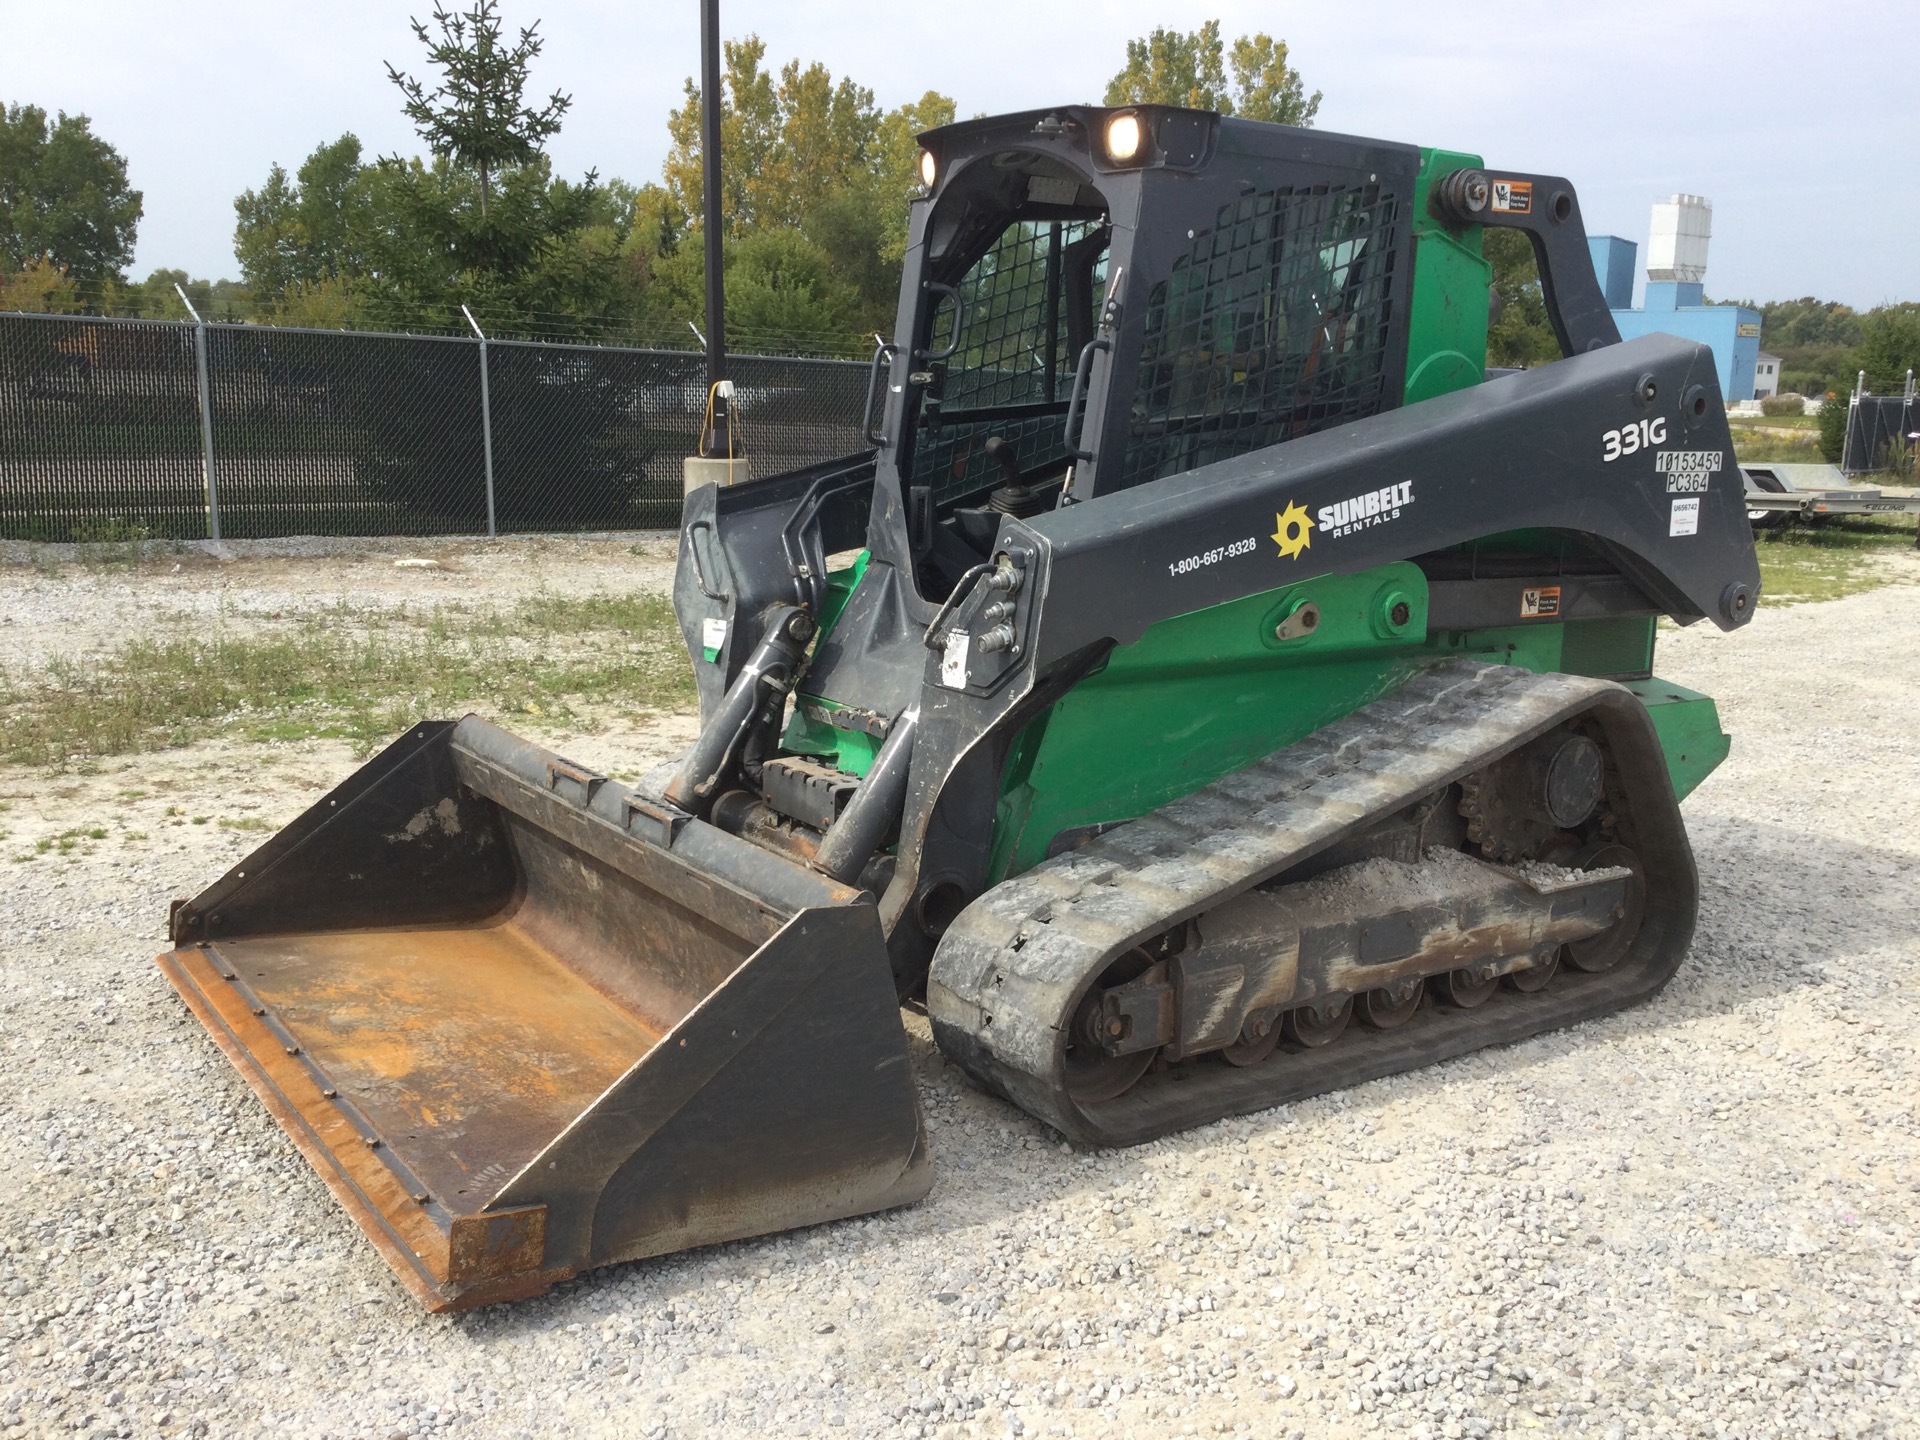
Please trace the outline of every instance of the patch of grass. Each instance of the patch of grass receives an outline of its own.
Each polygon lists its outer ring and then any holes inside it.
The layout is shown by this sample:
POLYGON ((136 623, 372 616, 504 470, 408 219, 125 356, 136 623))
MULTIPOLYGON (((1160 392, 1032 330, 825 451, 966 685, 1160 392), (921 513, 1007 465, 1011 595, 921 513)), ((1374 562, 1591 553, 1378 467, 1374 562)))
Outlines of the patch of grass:
POLYGON ((1767 415, 1763 414, 1758 416, 1728 415, 1729 425, 1737 430, 1748 427, 1778 427, 1814 430, 1818 429, 1818 415, 1767 415))
POLYGON ((100 827, 71 828, 54 836, 44 836, 35 841, 32 853, 13 857, 20 860, 31 859, 56 851, 64 856, 81 847, 83 843, 107 838, 107 830, 100 827))
POLYGON ((657 594, 562 596, 543 593, 522 599, 511 612, 475 618, 487 632, 576 636, 596 631, 614 632, 633 637, 669 636, 677 646, 680 642, 677 621, 670 598, 657 594))
POLYGON ((221 818, 217 822, 220 828, 242 831, 265 831, 275 828, 260 817, 249 816, 235 819, 221 818))
POLYGON ((128 520, 118 517, 80 522, 74 529, 77 556, 84 564, 138 566, 145 557, 150 544, 155 542, 155 532, 142 520, 128 520))
POLYGON ((1777 606, 1835 599, 1890 583, 1886 569, 1876 562, 1876 556, 1914 548, 1915 521, 1901 517, 1838 517, 1814 524, 1793 524, 1763 533, 1755 539, 1762 573, 1762 605, 1777 606))
POLYGON ((1804 436, 1767 433, 1754 433, 1735 426, 1732 433, 1736 459, 1744 463, 1821 463, 1824 458, 1819 447, 1819 437, 1816 430, 1808 430, 1804 436))
POLYGON ((309 616, 290 627, 245 633, 220 629, 206 638, 132 639, 98 659, 56 661, 27 675, 0 671, 0 762, 71 767, 95 757, 155 750, 221 734, 257 742, 341 736, 368 751, 419 719, 473 709, 567 719, 576 703, 616 703, 641 708, 674 708, 692 702, 693 682, 670 603, 659 595, 581 597, 531 596, 508 611, 383 615, 340 609, 309 616))

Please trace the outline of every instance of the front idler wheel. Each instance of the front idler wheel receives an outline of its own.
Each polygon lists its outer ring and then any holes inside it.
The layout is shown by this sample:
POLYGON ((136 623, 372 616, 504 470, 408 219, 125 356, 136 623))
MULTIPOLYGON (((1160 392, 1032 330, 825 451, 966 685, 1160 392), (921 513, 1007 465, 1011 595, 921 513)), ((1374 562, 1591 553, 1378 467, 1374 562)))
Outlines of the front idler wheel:
POLYGON ((1350 1021, 1353 1007, 1349 996, 1334 996, 1313 1004, 1297 1007, 1289 1011, 1285 1018, 1285 1033, 1289 1042, 1302 1048, 1313 1049, 1327 1045, 1342 1033, 1350 1021))
POLYGON ((1153 1047, 1116 1055, 1105 1047, 1101 1033, 1103 1002, 1106 991, 1140 977, 1156 962, 1138 948, 1111 964, 1080 1000, 1069 1028, 1064 1059, 1064 1074, 1069 1097, 1082 1104, 1114 1100, 1129 1090, 1148 1071, 1158 1050, 1153 1047))

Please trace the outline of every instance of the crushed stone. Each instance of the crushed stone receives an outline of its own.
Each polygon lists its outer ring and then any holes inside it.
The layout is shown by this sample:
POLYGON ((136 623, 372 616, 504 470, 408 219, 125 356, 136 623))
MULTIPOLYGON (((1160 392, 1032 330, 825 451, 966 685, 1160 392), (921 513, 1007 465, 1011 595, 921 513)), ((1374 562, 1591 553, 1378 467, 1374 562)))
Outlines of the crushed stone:
MULTIPOLYGON (((1079 1153, 942 1062, 920 1017, 906 1017, 939 1180, 928 1202, 894 1214, 597 1271, 534 1301, 451 1318, 421 1314, 153 967, 169 898, 194 893, 354 766, 343 745, 199 745, 67 775, 0 769, 0 935, 0 1435, 380 1437, 724 1437, 1289 1436, 1893 1437, 1920 1432, 1914 1373, 1920 1318, 1920 1064, 1912 1021, 1920 995, 1920 668, 1920 587, 1900 587, 1759 615, 1745 633, 1662 632, 1659 673, 1716 697, 1735 749, 1684 807, 1702 872, 1703 906, 1689 961, 1652 1003, 1586 1026, 1122 1151, 1079 1153), (74 830, 74 844, 17 863, 4 858, 74 830)), ((390 550, 190 562, 188 594, 220 575, 239 611, 387 580, 490 600, 507 564, 466 554, 440 572, 394 570, 390 550)), ((0 571, 0 609, 59 646, 142 614, 205 615, 198 602, 167 610, 163 565, 99 588, 27 567, 0 571)), ((686 741, 681 734, 576 736, 567 752, 625 778, 686 741)), ((540 552, 553 585, 632 559, 555 541, 540 552)))

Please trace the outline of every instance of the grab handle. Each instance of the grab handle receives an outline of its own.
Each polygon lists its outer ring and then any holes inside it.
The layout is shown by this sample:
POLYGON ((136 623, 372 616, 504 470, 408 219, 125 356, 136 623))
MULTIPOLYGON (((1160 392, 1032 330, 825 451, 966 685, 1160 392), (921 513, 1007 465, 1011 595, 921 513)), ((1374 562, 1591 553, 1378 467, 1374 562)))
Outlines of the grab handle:
POLYGON ((1093 358, 1096 352, 1110 350, 1112 345, 1106 338, 1094 338, 1082 349, 1076 365, 1075 379, 1063 428, 1063 440, 1070 458, 1076 461, 1092 462, 1095 458, 1093 452, 1080 448, 1076 429, 1084 427, 1083 409, 1090 380, 1093 358))
MULTIPOLYGON (((890 443, 887 436, 877 433, 874 427, 875 413, 875 390, 881 383, 882 364, 890 361, 892 356, 898 353, 898 347, 882 340, 877 346, 871 364, 867 384, 862 424, 862 432, 868 444, 878 447, 884 447, 890 443)), ((884 400, 880 408, 884 414, 884 400)))

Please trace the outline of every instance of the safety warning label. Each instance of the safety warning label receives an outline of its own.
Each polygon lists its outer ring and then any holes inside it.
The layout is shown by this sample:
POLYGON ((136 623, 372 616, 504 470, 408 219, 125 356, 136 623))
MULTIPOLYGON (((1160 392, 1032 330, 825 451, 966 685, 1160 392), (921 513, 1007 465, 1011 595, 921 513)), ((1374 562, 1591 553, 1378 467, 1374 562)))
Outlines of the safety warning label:
POLYGON ((1532 182, 1494 179, 1492 183, 1491 209, 1496 212, 1515 214, 1527 214, 1531 212, 1532 182))
POLYGON ((1560 612, 1561 588, 1557 587, 1523 588, 1521 600, 1520 613, 1522 618, 1540 618, 1557 616, 1560 612))

